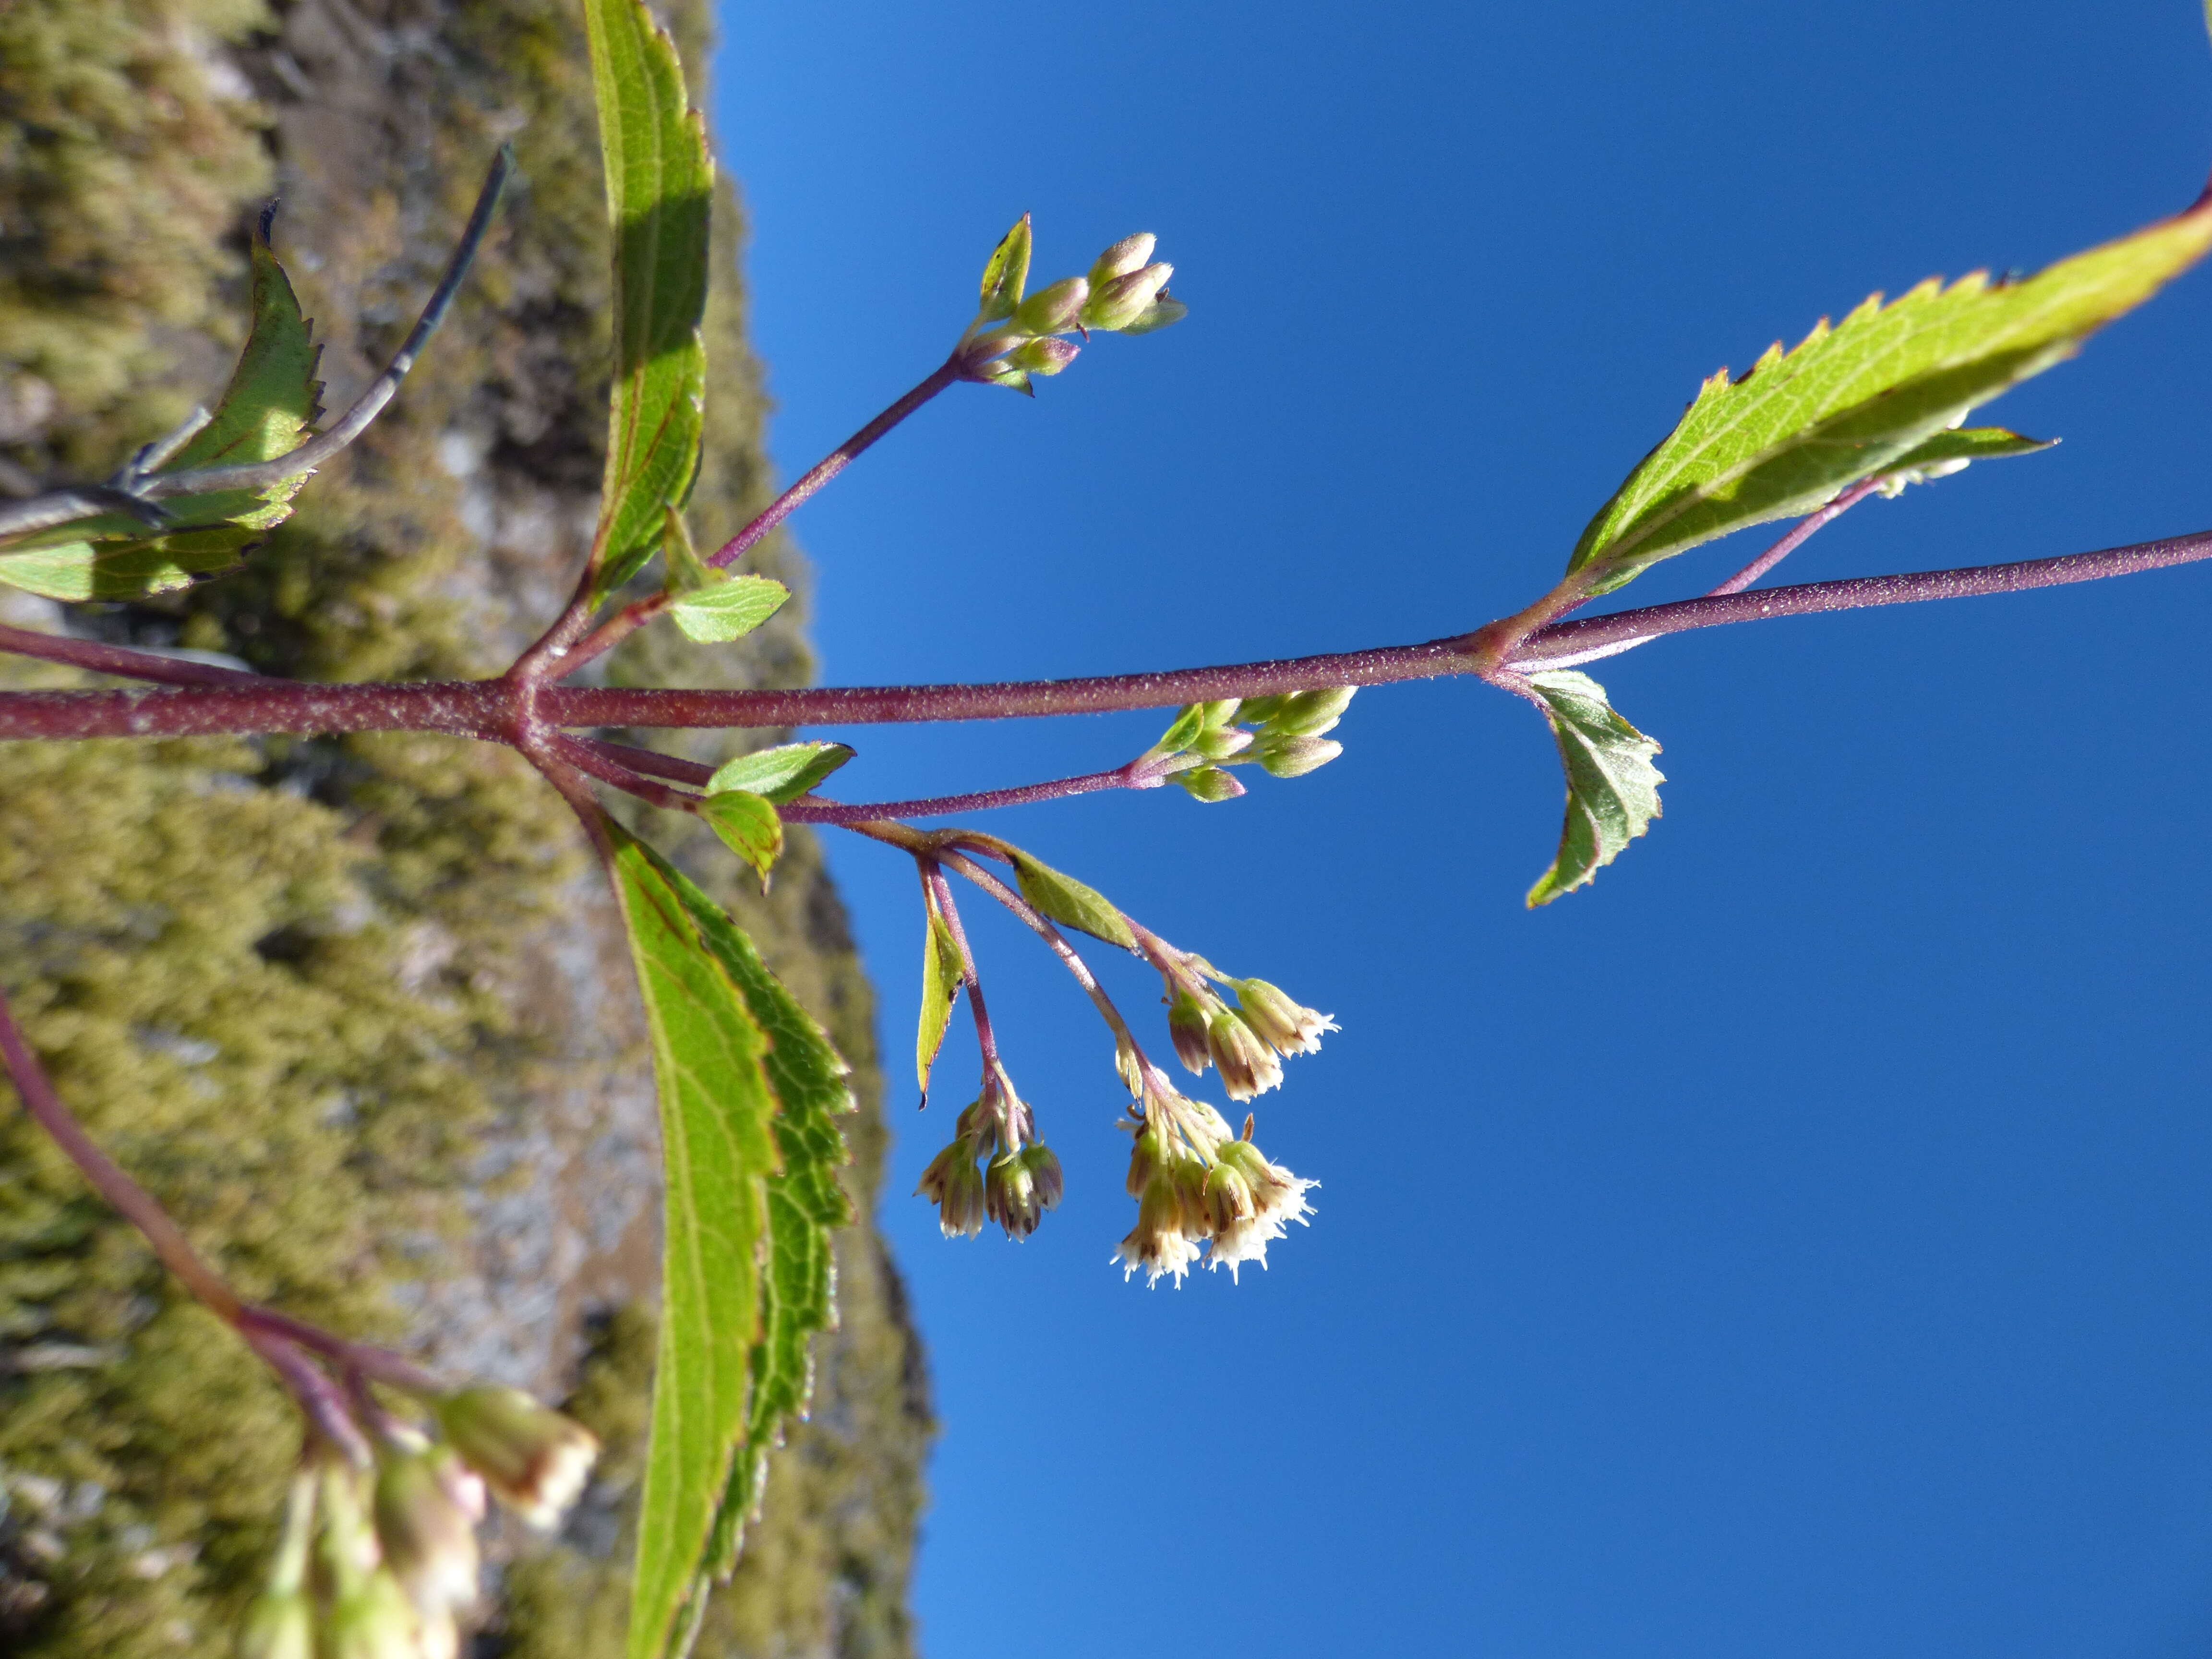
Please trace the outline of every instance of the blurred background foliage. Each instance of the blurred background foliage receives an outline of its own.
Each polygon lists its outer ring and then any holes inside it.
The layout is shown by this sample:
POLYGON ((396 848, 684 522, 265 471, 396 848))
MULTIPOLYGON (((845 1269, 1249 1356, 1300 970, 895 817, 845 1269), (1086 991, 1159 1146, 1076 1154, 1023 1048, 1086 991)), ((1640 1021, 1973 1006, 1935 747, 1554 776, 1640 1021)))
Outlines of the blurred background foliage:
MULTIPOLYGON (((70 1103, 251 1297, 421 1351, 453 1375, 495 1375, 568 1401, 608 1444, 593 1487, 558 1540, 501 1536, 477 1652, 545 1659, 611 1651, 618 1638, 653 1346, 653 1096, 620 932, 562 805, 506 750, 405 737, 12 747, 0 752, 0 976, 70 1103)), ((243 573, 150 605, 100 609, 0 600, 9 623, 234 658, 268 673, 349 678, 495 672, 559 607, 589 535, 605 421, 605 222, 580 25, 565 0, 18 0, 0 9, 0 492, 100 475, 220 387, 241 332, 246 225, 264 200, 283 197, 275 241, 323 341, 326 403, 343 407, 412 321, 499 140, 513 138, 523 171, 461 303, 392 412, 322 477, 243 573)), ((28 1656, 218 1656, 259 1569, 298 1436, 291 1410, 229 1334, 168 1286, 133 1233, 102 1208, 0 1093, 0 1648, 28 1656)), ((896 1270, 866 1218, 841 1240, 841 1328, 821 1344, 816 1416, 775 1461, 765 1522, 706 1629, 702 1654, 896 1656, 912 1651, 904 1600, 931 1424, 923 1362, 896 1270)), ((854 1195, 869 1217, 884 1150, 866 988, 816 847, 799 835, 769 896, 744 893, 688 820, 643 826, 727 901, 858 1068, 854 1195)), ((708 436, 694 527, 719 540, 767 498, 760 369, 746 346, 738 202, 718 196, 708 436)), ((799 587, 802 602, 739 647, 708 649, 652 635, 610 662, 610 679, 792 684, 810 674, 799 557, 773 540, 754 565, 799 587)), ((696 75, 708 47, 703 0, 663 8, 696 75)), ((67 673, 0 659, 6 684, 71 684, 67 673)), ((695 739, 704 758, 777 734, 695 739)))

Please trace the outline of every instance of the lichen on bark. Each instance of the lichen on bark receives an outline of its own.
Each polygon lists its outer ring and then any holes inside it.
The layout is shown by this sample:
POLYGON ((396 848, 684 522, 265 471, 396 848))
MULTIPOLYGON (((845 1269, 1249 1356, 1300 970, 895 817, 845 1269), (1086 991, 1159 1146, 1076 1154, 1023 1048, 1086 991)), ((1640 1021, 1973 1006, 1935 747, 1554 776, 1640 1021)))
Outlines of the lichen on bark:
MULTIPOLYGON (((423 1346, 434 1364, 564 1395, 609 1440, 607 1466, 559 1540, 501 1539, 482 1654, 602 1654, 618 1624, 651 1346, 653 1102, 619 927, 560 804, 504 750, 404 736, 0 750, 0 975, 72 1104, 248 1292, 347 1328, 423 1346)), ((234 655, 264 671, 340 678, 493 671, 554 613, 582 553, 598 480, 605 392, 605 228, 580 24, 567 0, 19 0, 0 9, 0 491, 99 473, 219 386, 237 341, 246 216, 281 191, 276 244, 317 325, 334 404, 373 375, 428 289, 496 142, 513 137, 523 173, 464 300, 392 413, 300 497, 300 511, 236 575, 152 605, 72 613, 76 630, 234 655)), ((33 1656, 217 1655, 259 1566, 297 1436, 289 1408, 228 1334, 181 1297, 0 1093, 0 1648, 33 1656)), ((930 1420, 921 1364, 895 1270, 866 1220, 840 1239, 841 1329, 822 1342, 816 1418, 775 1461, 767 1518, 706 1631, 702 1655, 908 1653, 904 1593, 930 1420)), ((816 845, 798 835, 767 899, 741 891, 710 841, 662 823, 654 833, 725 898, 859 1069, 853 1190, 866 1217, 882 1166, 868 994, 816 845)), ((725 534, 767 498, 760 371, 744 341, 738 204, 718 198, 708 441, 695 515, 701 538, 725 534)), ((735 649, 648 639, 608 663, 611 678, 796 684, 811 667, 795 613, 735 649)), ((664 8, 696 71, 706 41, 702 0, 664 8)), ((804 590, 802 562, 778 539, 754 565, 804 590)), ((16 664, 0 676, 58 684, 56 671, 16 664)), ((64 625, 34 603, 9 620, 64 625)))

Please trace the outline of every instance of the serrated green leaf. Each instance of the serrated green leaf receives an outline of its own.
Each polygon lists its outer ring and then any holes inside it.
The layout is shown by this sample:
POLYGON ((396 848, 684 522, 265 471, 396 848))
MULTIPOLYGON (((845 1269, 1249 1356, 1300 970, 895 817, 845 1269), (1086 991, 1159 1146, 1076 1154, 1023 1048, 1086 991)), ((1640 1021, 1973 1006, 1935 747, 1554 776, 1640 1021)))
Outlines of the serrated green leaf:
POLYGON ((681 507, 689 497, 700 454, 706 367, 701 332, 709 268, 708 225, 714 174, 702 117, 690 107, 676 48, 640 0, 586 0, 586 11, 610 213, 616 242, 613 269, 614 375, 601 512, 592 550, 592 598, 600 599, 636 574, 661 541, 666 507, 681 507))
POLYGON ((1640 732, 1613 710, 1602 686, 1578 671, 1554 669, 1528 677, 1542 702, 1566 774, 1567 801, 1560 844, 1552 865, 1526 896, 1532 908, 1592 881, 1598 868, 1612 861, 1661 811, 1657 786, 1665 780, 1651 762, 1661 745, 1640 732))
POLYGON ((964 959, 945 921, 935 894, 925 884, 926 924, 921 1001, 919 1014, 916 1051, 917 1082, 926 1105, 932 1068, 946 1036, 964 973, 964 959))
POLYGON ((1791 352, 1771 347, 1740 380, 1723 372, 1706 382, 1673 433, 1644 459, 1583 533, 1567 568, 1598 568, 1593 593, 1612 592, 1655 562, 1749 525, 1813 512, 1856 481, 1882 473, 1982 403, 2071 355, 2089 333, 2143 301, 2212 247, 2212 198, 2189 211, 2057 264, 2017 284, 1994 284, 1977 272, 1946 287, 1932 277, 1885 307, 1875 295, 1832 329, 1824 321, 1791 352))
POLYGON ((702 939, 696 888, 643 843, 611 824, 614 872, 651 1034, 665 1170, 662 1307, 651 1424, 627 1646, 629 1659, 664 1659, 684 1603, 698 1595, 697 1576, 746 1425, 752 1354, 762 1328, 761 1261, 769 1224, 768 1180, 780 1164, 767 1060, 770 1042, 719 951, 702 939))
POLYGON ((1051 920, 1131 951, 1136 948, 1135 938, 1116 907, 1092 888, 1044 864, 1017 848, 1012 854, 1021 892, 1034 908, 1051 920))
POLYGON ((762 1270, 762 1332, 751 1356, 752 1389, 744 1437, 733 1462, 690 1606, 702 1607, 708 1580, 726 1578, 736 1563, 745 1523, 757 1504, 767 1455, 781 1439, 786 1422, 805 1415, 811 1384, 809 1340, 835 1324, 833 1231, 852 1219, 852 1209, 836 1174, 850 1158, 836 1119, 854 1108, 847 1067, 823 1031, 763 963, 751 943, 705 895, 678 875, 677 890, 770 1043, 764 1067, 778 1106, 774 1128, 782 1169, 767 1180, 771 1244, 762 1270))
POLYGON ((709 793, 697 808, 699 813, 726 846, 756 872, 765 891, 771 869, 783 849, 784 836, 781 821, 773 803, 749 791, 723 789, 709 793))
POLYGON ((769 747, 736 757, 716 770, 708 786, 710 792, 734 789, 745 790, 779 804, 799 799, 855 757, 854 749, 839 742, 806 741, 769 747))
POLYGON ((771 579, 750 574, 732 575, 682 596, 672 604, 669 611, 681 632, 697 642, 725 642, 744 636, 775 614, 790 597, 788 588, 771 579))
POLYGON ((1000 321, 1010 316, 1024 297, 1031 255, 1032 240, 1030 216, 1024 214, 995 246, 984 268, 980 286, 981 303, 977 320, 979 324, 1000 321))
MULTIPOLYGON (((240 553, 289 515, 305 477, 258 489, 238 489, 170 498, 163 507, 183 528, 149 537, 142 522, 123 513, 105 514, 9 538, 0 545, 0 582, 64 602, 133 599, 183 588, 196 580, 237 567, 240 553)), ((319 353, 289 282, 266 241, 264 223, 257 227, 251 248, 250 328, 246 342, 211 421, 161 467, 165 472, 271 460, 288 453, 313 435, 321 386, 314 378, 319 353)))

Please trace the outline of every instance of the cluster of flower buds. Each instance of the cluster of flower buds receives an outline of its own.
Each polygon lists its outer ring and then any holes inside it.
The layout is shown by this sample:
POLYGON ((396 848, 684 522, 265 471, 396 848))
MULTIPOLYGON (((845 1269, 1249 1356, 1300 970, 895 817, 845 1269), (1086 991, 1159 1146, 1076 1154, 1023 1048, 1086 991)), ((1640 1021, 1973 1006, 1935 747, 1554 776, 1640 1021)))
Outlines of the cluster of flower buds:
POLYGON ((1152 775, 1170 778, 1198 800, 1209 803, 1235 799, 1246 792, 1227 768, 1255 763, 1276 778, 1295 778, 1324 765, 1342 753, 1342 744, 1324 736, 1338 724, 1356 689, 1342 686, 1249 699, 1227 699, 1184 706, 1165 734, 1138 763, 1152 775))
POLYGON ((1312 1212, 1304 1194, 1317 1184, 1270 1162, 1251 1140, 1253 1123, 1249 1115, 1240 1138, 1211 1105, 1181 1096, 1157 1072, 1148 1079, 1142 1118, 1131 1125, 1135 1135, 1127 1188, 1138 1201, 1137 1223, 1114 1255, 1128 1276, 1141 1269, 1152 1286, 1166 1276, 1179 1285, 1204 1250, 1208 1268, 1228 1267, 1234 1279, 1242 1265, 1256 1261, 1264 1267, 1267 1244, 1282 1237, 1288 1222, 1305 1224, 1312 1212))
POLYGON ((1319 1051, 1321 1034, 1339 1029, 1331 1018, 1296 1002, 1274 985, 1259 979, 1238 980, 1220 974, 1201 958, 1186 955, 1161 963, 1166 984, 1170 1035, 1178 1057, 1190 1073, 1201 1073, 1211 1065, 1218 1071, 1226 1093, 1233 1101, 1247 1101, 1281 1084, 1283 1058, 1319 1051), (1212 990, 1208 979, 1230 989, 1237 1000, 1234 1007, 1212 990))
POLYGON ((946 1237, 975 1237, 988 1219, 999 1224, 1011 1239, 1024 1239, 1035 1231, 1045 1211, 1058 1204, 1065 1187, 1059 1161, 1048 1148, 1034 1139, 1031 1110, 1016 1094, 1002 1067, 994 1065, 988 1070, 982 1094, 959 1114, 954 1138, 928 1165, 916 1189, 939 1207, 941 1231, 946 1237))
POLYGON ((283 1533, 269 1583, 249 1611, 237 1648, 241 1659, 456 1659, 461 1643, 459 1623, 477 1596, 477 1528, 485 1515, 487 1490, 536 1528, 551 1527, 579 1494, 598 1452, 598 1443, 586 1429, 517 1389, 479 1385, 445 1395, 434 1402, 440 1442, 404 1424, 384 1425, 372 1467, 360 1467, 325 1442, 315 1442, 293 1486, 283 1533))
POLYGON ((1058 374, 1078 356, 1081 347, 1062 337, 1069 333, 1118 332, 1135 336, 1168 326, 1187 314, 1187 307, 1165 290, 1173 266, 1151 259, 1156 240, 1150 233, 1128 236, 1104 251, 1086 275, 1063 278, 1032 294, 1025 294, 1031 251, 1031 224, 1026 214, 995 248, 983 272, 979 310, 957 349, 962 378, 1032 393, 1032 377, 1058 374))

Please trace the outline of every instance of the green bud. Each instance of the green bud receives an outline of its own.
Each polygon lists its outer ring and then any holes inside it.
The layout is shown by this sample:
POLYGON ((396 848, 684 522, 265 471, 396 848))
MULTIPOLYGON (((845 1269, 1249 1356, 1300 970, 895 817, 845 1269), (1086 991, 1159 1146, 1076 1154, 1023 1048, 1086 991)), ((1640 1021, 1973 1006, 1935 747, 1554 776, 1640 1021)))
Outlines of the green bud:
POLYGON ((1191 706, 1199 710, 1202 729, 1208 730, 1223 727, 1238 720, 1243 705, 1241 699, 1230 698, 1212 701, 1191 706))
POLYGON ((1243 699, 1237 716, 1240 722, 1255 726, 1265 726, 1272 720, 1289 700, 1285 695, 1274 695, 1261 697, 1243 699))
POLYGON ((985 1206, 989 1215, 1013 1239, 1023 1239, 1033 1233, 1044 1211, 1058 1202, 1064 1183, 1057 1158, 1042 1145, 1033 1143, 1017 1152, 1002 1153, 993 1159, 985 1177, 985 1206))
POLYGON ((1209 761, 1223 761, 1240 754, 1253 744, 1255 734, 1239 726, 1227 726, 1203 732, 1192 744, 1193 750, 1209 761))
POLYGON ((1121 325, 1120 331, 1125 337, 1138 337, 1164 329, 1185 319, 1188 313, 1188 307, 1181 301, 1172 298, 1164 291, 1143 311, 1132 319, 1121 325))
POLYGON ((1052 335, 1072 327, 1090 295, 1091 285, 1085 278, 1075 276, 1055 283, 1024 300, 1014 312, 1014 325, 1035 335, 1052 335))
POLYGON ((457 1391, 436 1402, 439 1422, 453 1450, 498 1498, 531 1527, 550 1531, 580 1492, 599 1449, 597 1438, 578 1423, 544 1406, 523 1390, 495 1385, 480 1385, 457 1391))
POLYGON ((940 1210, 940 1231, 947 1237, 974 1237, 981 1231, 986 1213, 983 1178, 976 1164, 975 1146, 963 1136, 944 1148, 926 1170, 917 1188, 917 1194, 929 1198, 940 1210))
POLYGON ((1116 331, 1145 313, 1164 287, 1174 268, 1164 263, 1155 263, 1127 275, 1115 277, 1093 291, 1079 316, 1081 323, 1092 330, 1116 331))
POLYGON ((375 1522, 384 1559, 418 1609, 427 1617, 470 1606, 477 1596, 478 1559, 475 1528, 484 1514, 484 1487, 448 1447, 426 1445, 387 1455, 380 1469, 374 1497, 375 1522))
POLYGON ((1209 1050, 1227 1094, 1234 1100, 1247 1100, 1280 1085, 1282 1073, 1279 1057, 1237 1014, 1224 1006, 1209 1018, 1206 1031, 1209 1050))
POLYGON ((1231 1164, 1218 1164, 1207 1171, 1203 1193, 1210 1227, 1217 1233, 1251 1218, 1256 1212, 1256 1200, 1248 1179, 1231 1164))
POLYGON ((1151 233, 1139 233, 1121 240, 1103 252, 1089 273, 1090 285, 1095 289, 1112 280, 1139 270, 1149 262, 1156 244, 1156 237, 1151 233))
POLYGON ((1255 750, 1255 757, 1268 774, 1279 779, 1297 778, 1329 763, 1342 753, 1342 744, 1331 739, 1300 735, 1264 738, 1255 750))
POLYGON ((1357 690, 1355 687, 1316 689, 1295 694, 1285 699, 1281 707, 1267 722, 1273 731, 1285 734, 1316 736, 1334 727, 1357 690))
POLYGON ((1212 1061, 1206 1042, 1207 1011, 1198 997, 1187 989, 1177 988, 1171 997, 1168 1018, 1169 1030, 1174 1049, 1185 1068, 1194 1074, 1203 1073, 1212 1061))
POLYGON ((1200 802, 1212 804, 1238 798, 1246 793, 1243 785, 1227 771, 1211 766, 1202 766, 1175 774, 1172 780, 1200 802))
POLYGON ((1058 374, 1074 360, 1081 348, 1074 343, 1055 337, 1040 337, 1017 348, 1000 361, 1008 368, 1033 374, 1048 377, 1058 374))

